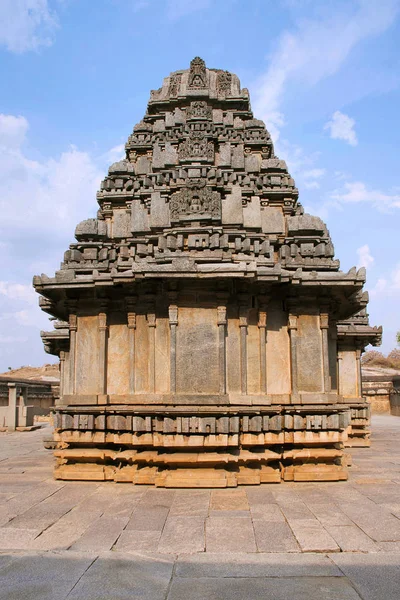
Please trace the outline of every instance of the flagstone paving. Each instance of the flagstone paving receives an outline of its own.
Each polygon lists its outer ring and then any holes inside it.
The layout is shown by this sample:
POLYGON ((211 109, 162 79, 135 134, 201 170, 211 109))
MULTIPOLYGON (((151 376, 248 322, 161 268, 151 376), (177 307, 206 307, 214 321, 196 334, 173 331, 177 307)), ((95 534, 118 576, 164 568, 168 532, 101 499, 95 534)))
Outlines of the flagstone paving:
POLYGON ((373 419, 373 441, 371 449, 352 449, 353 464, 349 481, 336 483, 289 483, 221 490, 171 490, 111 483, 53 481, 51 451, 43 449, 42 438, 49 432, 46 427, 32 432, 0 433, 0 599, 123 599, 128 598, 180 600, 184 598, 253 599, 306 598, 310 600, 400 599, 400 417, 379 416, 373 419))

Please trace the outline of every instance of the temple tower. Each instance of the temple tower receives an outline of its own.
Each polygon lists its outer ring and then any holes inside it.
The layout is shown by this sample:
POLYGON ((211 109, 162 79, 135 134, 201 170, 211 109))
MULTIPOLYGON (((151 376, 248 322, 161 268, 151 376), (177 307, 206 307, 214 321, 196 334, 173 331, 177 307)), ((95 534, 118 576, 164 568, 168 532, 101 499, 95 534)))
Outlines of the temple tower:
POLYGON ((75 234, 77 242, 71 245, 54 277, 34 277, 34 287, 41 296, 41 307, 58 319, 52 332, 41 333, 47 350, 61 357, 61 393, 55 416, 56 478, 127 481, 161 486, 220 487, 286 480, 339 480, 348 477, 342 452, 354 425, 353 437, 368 440, 368 407, 361 394, 359 358, 366 343, 378 344, 382 329, 370 327, 364 311, 369 297, 363 290, 365 269, 340 272, 328 230, 320 218, 305 214, 298 200, 298 191, 284 161, 275 156, 272 140, 263 122, 253 117, 248 94, 235 74, 207 67, 202 59, 194 58, 189 69, 173 72, 151 96, 144 119, 134 127, 126 145, 126 158, 110 166, 97 197, 100 208, 96 217, 78 224, 75 234), (354 433, 363 417, 364 432, 354 433))

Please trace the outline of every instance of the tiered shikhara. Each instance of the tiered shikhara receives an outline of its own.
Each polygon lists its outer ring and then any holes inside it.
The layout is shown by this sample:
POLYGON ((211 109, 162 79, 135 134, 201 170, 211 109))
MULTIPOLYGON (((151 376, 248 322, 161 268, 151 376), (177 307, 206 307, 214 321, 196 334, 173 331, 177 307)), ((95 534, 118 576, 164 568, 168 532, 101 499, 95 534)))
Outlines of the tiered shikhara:
POLYGON ((272 142, 263 122, 253 118, 247 92, 233 73, 207 68, 201 58, 194 58, 188 70, 177 71, 165 79, 162 88, 152 92, 146 115, 126 142, 126 158, 112 165, 98 195, 99 215, 77 225, 76 237, 55 277, 34 277, 34 287, 41 295, 41 307, 58 319, 52 332, 41 333, 47 350, 61 357, 61 392, 55 415, 56 478, 127 481, 161 486, 220 487, 286 480, 340 480, 348 477, 342 448, 348 444, 368 444, 368 406, 361 395, 360 354, 367 343, 377 344, 382 330, 370 327, 364 310, 369 296, 361 290, 366 279, 364 269, 340 272, 326 225, 318 218, 305 214, 298 200, 298 192, 284 162, 275 156, 272 142))

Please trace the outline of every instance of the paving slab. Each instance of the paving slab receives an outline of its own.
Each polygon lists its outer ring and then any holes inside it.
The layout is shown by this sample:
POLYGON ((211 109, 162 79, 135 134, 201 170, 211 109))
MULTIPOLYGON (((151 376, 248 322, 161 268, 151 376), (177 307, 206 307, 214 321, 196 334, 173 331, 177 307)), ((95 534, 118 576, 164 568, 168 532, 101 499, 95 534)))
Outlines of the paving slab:
POLYGON ((245 490, 237 490, 233 491, 229 490, 213 490, 211 494, 210 511, 240 511, 245 513, 249 511, 249 505, 245 490))
POLYGON ((238 553, 203 553, 179 556, 176 563, 175 574, 178 577, 200 578, 211 577, 223 578, 228 577, 246 578, 255 577, 303 577, 307 576, 326 577, 342 576, 342 572, 332 560, 325 555, 319 554, 253 553, 253 554, 242 552, 238 553))
POLYGON ((142 552, 147 553, 149 552, 156 553, 161 535, 161 531, 126 530, 126 528, 121 534, 112 550, 125 553, 128 552, 132 553, 142 552))
POLYGON ((337 526, 352 525, 352 521, 338 506, 333 503, 316 503, 312 502, 308 504, 308 507, 313 514, 320 522, 324 527, 331 526, 337 526))
POLYGON ((110 550, 118 539, 129 520, 127 517, 113 517, 105 516, 96 520, 90 525, 79 539, 69 548, 74 551, 89 551, 100 552, 110 550))
POLYGON ((34 539, 40 534, 40 530, 36 529, 23 529, 2 527, 0 530, 0 551, 9 550, 20 550, 29 549, 34 539))
POLYGON ((167 599, 172 600, 202 600, 206 599, 225 600, 287 600, 292 597, 298 600, 362 600, 360 595, 356 592, 349 581, 343 577, 320 577, 264 578, 200 578, 193 579, 185 578, 174 578, 167 599))
POLYGON ((303 520, 297 519, 290 522, 290 526, 303 552, 339 552, 340 550, 339 546, 325 528, 316 520, 303 520))
POLYGON ((174 554, 200 552, 205 551, 205 518, 199 517, 178 516, 176 517, 168 517, 161 535, 158 547, 158 552, 163 553, 170 553, 174 554))
POLYGON ((134 510, 126 528, 129 530, 156 531, 162 531, 170 509, 166 506, 160 505, 150 506, 146 506, 141 503, 134 510))
POLYGON ((163 556, 126 555, 122 556, 115 553, 102 554, 84 574, 68 596, 68 600, 165 600, 172 575, 174 559, 163 556))
POLYGON ((280 507, 276 504, 272 504, 251 504, 250 509, 250 513, 253 520, 262 520, 274 522, 278 522, 285 523, 286 521, 285 517, 280 507))
POLYGON ((102 512, 98 511, 85 512, 77 508, 69 512, 32 541, 30 548, 39 550, 58 550, 67 549, 77 542, 89 527, 100 518, 102 512))
POLYGON ((214 517, 206 519, 206 551, 211 552, 236 552, 240 551, 251 552, 256 552, 257 550, 253 526, 250 518, 242 518, 224 517, 214 517))
POLYGON ((259 552, 276 552, 280 553, 285 552, 301 552, 300 547, 291 529, 287 523, 253 519, 253 524, 257 548, 259 552))
POLYGON ((27 554, 17 557, 0 570, 0 600, 64 600, 69 593, 96 558, 90 555, 45 553, 46 554, 27 554))
POLYGON ((206 517, 208 514, 211 494, 209 490, 204 491, 192 490, 177 490, 169 511, 169 516, 191 516, 206 517))
POLYGON ((342 571, 352 582, 359 593, 363 600, 399 600, 400 596, 400 553, 396 554, 347 554, 342 553, 332 555, 331 558, 339 567, 342 571))
POLYGON ((342 552, 380 552, 380 546, 369 537, 359 528, 352 524, 351 525, 337 526, 330 526, 326 527, 328 532, 336 542, 340 548, 342 552))

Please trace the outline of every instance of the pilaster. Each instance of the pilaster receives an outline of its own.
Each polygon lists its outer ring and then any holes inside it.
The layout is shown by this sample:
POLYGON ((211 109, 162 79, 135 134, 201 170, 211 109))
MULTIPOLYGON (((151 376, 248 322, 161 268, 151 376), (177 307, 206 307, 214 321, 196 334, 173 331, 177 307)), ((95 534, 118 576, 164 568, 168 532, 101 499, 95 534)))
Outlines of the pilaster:
POLYGON ((76 379, 75 375, 76 369, 76 346, 77 324, 77 301, 69 301, 68 306, 70 311, 69 318, 70 346, 69 375, 68 379, 69 381, 69 394, 74 395, 76 387, 76 379))
POLYGON ((288 317, 288 328, 290 339, 290 354, 291 374, 292 400, 298 401, 298 377, 297 356, 297 352, 298 316, 293 307, 290 307, 288 317))
MULTIPOLYGON (((155 336, 156 320, 156 316, 155 312, 150 312, 147 314, 149 333, 149 391, 155 393, 155 371, 156 367, 155 362, 155 336)), ((154 307, 152 310, 154 311, 154 307)))
POLYGON ((108 331, 107 320, 107 307, 108 305, 107 300, 100 300, 100 311, 98 315, 99 346, 98 382, 99 394, 107 394, 107 385, 106 381, 107 367, 106 363, 107 359, 107 335, 108 331))
POLYGON ((329 367, 329 342, 328 338, 329 322, 329 314, 325 308, 321 308, 320 317, 320 326, 322 338, 322 356, 323 374, 324 392, 327 393, 331 391, 331 387, 329 367))
POLYGON ((176 330, 178 323, 178 307, 176 303, 177 301, 177 293, 173 291, 169 293, 169 298, 170 302, 169 307, 169 311, 170 343, 170 393, 176 393, 176 347, 177 339, 176 330))
POLYGON ((135 309, 136 307, 136 297, 131 297, 126 299, 127 315, 128 334, 129 356, 129 393, 134 395, 135 391, 135 357, 136 313, 135 309))

